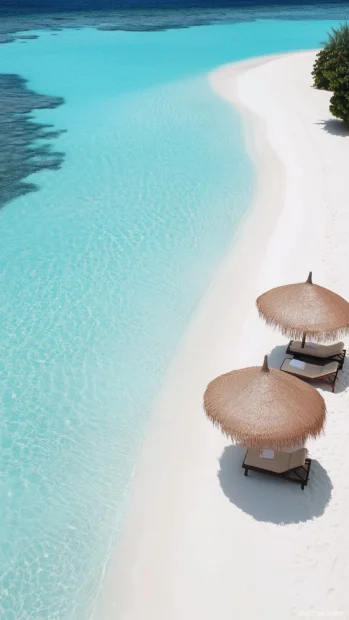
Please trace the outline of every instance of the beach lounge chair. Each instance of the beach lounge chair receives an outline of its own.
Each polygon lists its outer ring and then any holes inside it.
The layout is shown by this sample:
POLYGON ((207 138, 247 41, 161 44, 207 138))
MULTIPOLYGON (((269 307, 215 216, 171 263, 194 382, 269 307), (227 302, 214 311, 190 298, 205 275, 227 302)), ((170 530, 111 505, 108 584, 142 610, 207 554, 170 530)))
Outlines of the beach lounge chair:
POLYGON ((338 361, 341 369, 343 365, 346 353, 343 342, 339 342, 334 344, 328 345, 318 344, 310 342, 306 342, 303 348, 301 341, 295 341, 291 340, 286 351, 287 354, 293 354, 295 358, 300 359, 308 357, 310 362, 312 357, 325 362, 332 361, 338 361))
POLYGON ((243 475, 248 476, 249 470, 268 474, 301 484, 302 491, 308 482, 311 464, 311 459, 307 458, 307 452, 306 448, 302 448, 294 452, 288 453, 269 450, 254 450, 248 449, 242 466, 245 471, 243 475))
POLYGON ((280 369, 285 372, 292 374, 300 378, 310 381, 317 381, 331 385, 332 391, 334 393, 335 384, 340 366, 339 361, 332 361, 324 364, 322 363, 311 363, 293 358, 294 359, 285 358, 280 369))

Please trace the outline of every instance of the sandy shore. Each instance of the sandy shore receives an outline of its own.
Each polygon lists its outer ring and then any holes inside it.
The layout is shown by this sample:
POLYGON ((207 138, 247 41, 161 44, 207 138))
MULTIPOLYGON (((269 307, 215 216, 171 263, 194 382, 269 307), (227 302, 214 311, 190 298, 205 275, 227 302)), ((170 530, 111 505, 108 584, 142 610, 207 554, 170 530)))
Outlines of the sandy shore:
POLYGON ((209 77, 214 90, 240 109, 245 124, 247 145, 258 171, 258 189, 253 207, 242 225, 238 239, 198 309, 161 393, 137 472, 127 525, 116 566, 112 566, 95 618, 99 620, 242 620, 323 617, 349 618, 347 587, 349 575, 349 535, 346 521, 349 511, 348 449, 349 443, 349 364, 340 375, 335 395, 323 390, 329 412, 325 436, 308 446, 314 461, 310 484, 304 492, 297 486, 258 476, 244 478, 241 468, 244 451, 231 445, 204 417, 201 400, 208 381, 229 369, 262 363, 264 353, 270 353, 270 365, 279 366, 285 351, 285 339, 259 321, 254 305, 257 295, 275 285, 304 280, 312 269, 314 280, 349 299, 348 250, 349 215, 347 182, 349 155, 349 136, 344 136, 341 125, 331 118, 328 109, 330 94, 311 89, 311 73, 314 51, 252 61, 220 68, 209 77))

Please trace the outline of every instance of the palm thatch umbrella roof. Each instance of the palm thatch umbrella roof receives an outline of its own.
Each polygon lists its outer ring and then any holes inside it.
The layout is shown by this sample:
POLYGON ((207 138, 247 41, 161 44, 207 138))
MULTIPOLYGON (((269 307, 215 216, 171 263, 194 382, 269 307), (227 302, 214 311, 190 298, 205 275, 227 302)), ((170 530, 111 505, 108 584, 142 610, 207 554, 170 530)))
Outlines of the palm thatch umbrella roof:
POLYGON ((299 339, 305 336, 305 332, 313 341, 326 340, 334 340, 342 337, 349 332, 349 303, 337 294, 312 282, 312 273, 310 272, 307 281, 303 283, 291 284, 275 288, 261 295, 256 302, 259 314, 264 319, 268 325, 279 328, 283 334, 293 339, 299 339))
POLYGON ((315 388, 293 376, 269 367, 266 355, 262 367, 252 367, 232 371, 216 378, 208 385, 204 397, 204 407, 208 418, 226 434, 238 442, 252 448, 269 448, 278 450, 305 443, 308 437, 317 437, 323 429, 326 415, 325 401, 315 388))

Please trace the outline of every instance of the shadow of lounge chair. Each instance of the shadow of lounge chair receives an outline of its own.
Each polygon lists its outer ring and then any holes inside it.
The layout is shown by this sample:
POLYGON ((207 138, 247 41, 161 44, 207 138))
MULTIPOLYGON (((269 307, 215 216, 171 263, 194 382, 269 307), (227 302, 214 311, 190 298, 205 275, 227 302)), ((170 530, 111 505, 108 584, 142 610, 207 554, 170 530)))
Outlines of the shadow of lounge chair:
POLYGON ((291 340, 286 350, 286 354, 291 354, 298 359, 309 359, 310 363, 314 359, 324 362, 334 361, 338 361, 340 365, 340 369, 342 369, 346 353, 343 342, 327 345, 306 342, 303 348, 301 341, 295 341, 291 340))
POLYGON ((335 384, 340 367, 340 363, 337 361, 332 361, 324 364, 322 363, 317 363, 317 364, 299 360, 286 358, 283 362, 280 369, 283 371, 305 380, 330 384, 332 392, 334 392, 335 384))
POLYGON ((311 464, 311 460, 307 456, 307 451, 304 447, 294 452, 288 453, 282 452, 251 450, 247 450, 242 466, 245 470, 244 475, 247 476, 250 470, 275 476, 300 484, 302 489, 307 486, 308 482, 311 464), (271 454, 267 458, 262 455, 267 452, 271 454))

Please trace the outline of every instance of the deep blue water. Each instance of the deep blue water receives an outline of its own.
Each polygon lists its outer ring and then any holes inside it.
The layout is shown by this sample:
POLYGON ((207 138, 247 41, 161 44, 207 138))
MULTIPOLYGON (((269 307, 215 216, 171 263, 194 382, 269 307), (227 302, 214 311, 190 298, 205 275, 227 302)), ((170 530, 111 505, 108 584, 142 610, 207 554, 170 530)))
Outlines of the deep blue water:
POLYGON ((184 28, 207 24, 230 23, 260 19, 277 19, 300 20, 307 19, 322 20, 329 19, 338 20, 348 17, 348 0, 338 0, 331 2, 324 0, 317 2, 309 0, 277 0, 273 2, 262 2, 262 0, 219 0, 215 2, 207 0, 169 0, 165 1, 151 0, 97 0, 62 0, 58 2, 51 0, 26 0, 22 1, 2 0, 0 4, 0 42, 11 42, 15 33, 28 30, 36 30, 44 28, 57 29, 64 27, 79 28, 83 26, 92 26, 105 30, 155 31, 176 28, 184 28))
POLYGON ((166 9, 174 9, 174 10, 195 8, 200 9, 209 8, 215 10, 222 8, 244 9, 257 7, 268 8, 275 10, 280 7, 310 7, 314 7, 314 12, 322 6, 332 7, 338 5, 345 5, 348 3, 344 0, 340 0, 335 2, 329 2, 329 0, 274 0, 270 2, 259 0, 217 0, 215 3, 210 0, 97 0, 58 0, 2 0, 0 10, 14 13, 19 12, 30 14, 42 12, 54 12, 58 13, 63 12, 111 10, 126 10, 135 9, 140 11, 148 8, 152 8, 157 10, 166 9))

